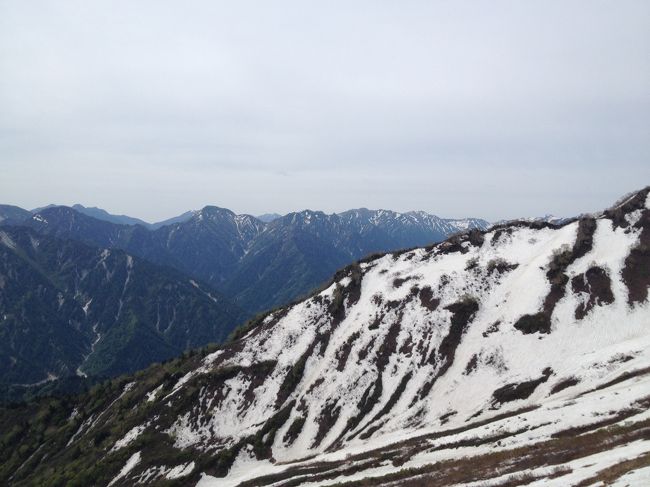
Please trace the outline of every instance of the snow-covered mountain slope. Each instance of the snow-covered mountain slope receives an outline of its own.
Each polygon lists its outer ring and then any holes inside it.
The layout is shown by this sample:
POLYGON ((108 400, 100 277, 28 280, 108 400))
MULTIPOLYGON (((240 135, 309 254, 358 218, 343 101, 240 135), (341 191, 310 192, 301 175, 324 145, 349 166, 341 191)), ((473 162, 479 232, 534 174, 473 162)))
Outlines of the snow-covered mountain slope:
POLYGON ((462 234, 430 247, 370 258, 339 271, 330 285, 305 300, 256 320, 240 333, 239 339, 217 350, 181 361, 174 375, 160 367, 133 379, 96 409, 79 406, 73 428, 65 426, 67 447, 43 463, 64 462, 73 447, 82 448, 104 431, 106 435, 88 459, 105 469, 97 479, 113 480, 112 485, 155 484, 166 479, 182 479, 182 485, 216 486, 291 485, 329 485, 344 482, 361 485, 587 485, 603 480, 646 478, 650 462, 650 308, 650 200, 648 187, 608 211, 557 226, 542 222, 520 222, 462 234))
MULTIPOLYGON (((176 446, 210 450, 218 446, 240 445, 238 461, 247 458, 246 438, 262 432, 265 424, 284 416, 273 437, 265 436, 269 456, 281 464, 328 452, 357 451, 426 432, 457 427, 513 409, 556 400, 552 391, 564 384, 573 384, 563 395, 584 393, 617 376, 616 370, 650 366, 650 311, 647 304, 647 268, 635 262, 635 254, 646 252, 650 234, 647 191, 637 195, 623 217, 586 218, 558 228, 521 226, 498 228, 484 234, 476 232, 431 248, 378 258, 344 271, 328 289, 285 311, 273 314, 236 344, 207 358, 203 369, 195 370, 180 380, 184 384, 201 380, 204 373, 235 366, 243 369, 217 387, 204 390, 191 414, 178 418, 167 430, 175 439, 176 446), (265 370, 250 371, 263 363, 265 370)), ((549 434, 593 419, 580 417, 581 407, 575 407, 576 422, 545 426, 549 434)), ((641 397, 623 397, 614 414, 641 397)), ((650 388, 636 387, 634 394, 650 394, 650 388)))

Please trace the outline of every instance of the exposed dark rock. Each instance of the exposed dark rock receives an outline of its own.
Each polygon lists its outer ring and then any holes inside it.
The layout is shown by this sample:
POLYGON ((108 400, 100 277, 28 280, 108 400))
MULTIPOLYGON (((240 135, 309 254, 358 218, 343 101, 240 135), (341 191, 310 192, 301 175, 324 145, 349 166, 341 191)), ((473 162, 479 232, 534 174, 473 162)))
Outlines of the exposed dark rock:
POLYGON ((560 381, 551 388, 550 394, 555 394, 570 387, 577 385, 581 380, 575 377, 570 377, 560 381))
POLYGON ((488 262, 487 266, 487 270, 488 274, 493 274, 494 272, 503 273, 509 272, 517 268, 519 264, 513 264, 509 263, 503 259, 493 259, 488 262))
MULTIPOLYGON (((601 384, 592 390, 595 391, 605 389, 619 383, 627 381, 634 378, 650 374, 650 367, 646 367, 644 368, 638 369, 630 371, 626 371, 617 377, 605 383, 601 384)), ((585 393, 592 392, 590 391, 586 391, 585 393)))
MULTIPOLYGON (((321 385, 325 381, 325 377, 320 377, 313 382, 312 382, 306 392, 306 396, 310 394, 321 385)), ((297 410, 302 411, 306 411, 306 404, 304 404, 304 396, 302 400, 301 398, 301 402, 298 406, 297 410)))
POLYGON ((335 450, 343 437, 359 425, 362 420, 370 413, 381 397, 383 388, 382 383, 382 374, 380 373, 378 378, 373 383, 367 387, 358 404, 358 414, 349 418, 343 430, 337 439, 329 448, 331 450, 335 450))
POLYGON ((585 255, 593 249, 593 236, 597 227, 596 220, 593 218, 583 218, 579 220, 576 238, 572 251, 572 255, 571 262, 572 262, 585 255))
POLYGON ((441 424, 446 424, 452 416, 456 415, 457 413, 457 411, 453 411, 453 410, 440 416, 439 421, 440 419, 441 424))
POLYGON ((508 384, 494 391, 493 396, 493 405, 524 399, 528 398, 540 384, 547 382, 553 372, 551 368, 547 368, 542 372, 542 376, 536 379, 519 383, 512 384, 508 384))
POLYGON ((474 298, 466 297, 463 299, 444 308, 453 313, 449 332, 440 343, 440 349, 432 351, 428 359, 429 363, 436 364, 440 359, 441 365, 434 376, 422 386, 419 392, 418 396, 421 400, 428 395, 436 380, 445 373, 453 363, 456 350, 468 325, 471 321, 479 308, 478 302, 474 298))
MULTIPOLYGON (((400 398, 402 395, 413 375, 413 371, 411 371, 401 378, 400 382, 391 395, 389 399, 379 412, 366 424, 365 429, 371 424, 377 421, 386 414, 390 411, 400 398)), ((369 435, 365 437, 366 439, 369 435)))
POLYGON ((414 276, 409 276, 405 278, 395 278, 393 281, 393 287, 395 288, 399 288, 406 282, 410 280, 414 279, 414 276))
POLYGON ((290 445, 295 441, 301 432, 305 424, 306 418, 301 416, 297 418, 292 422, 284 436, 283 440, 285 444, 290 445))
POLYGON ((276 398, 276 407, 282 405, 293 392, 302 379, 304 372, 305 365, 308 359, 312 354, 319 339, 315 339, 308 348, 299 358, 294 365, 290 368, 281 385, 276 398))
POLYGON ((489 326, 486 331, 482 334, 485 338, 489 336, 489 335, 497 332, 498 331, 501 324, 501 321, 496 321, 496 322, 489 326))
POLYGON ((360 337, 360 332, 358 331, 348 337, 346 341, 337 352, 336 355, 338 361, 337 364, 337 371, 342 372, 344 369, 348 358, 354 343, 354 341, 360 337))
POLYGON ((494 245, 498 242, 501 237, 505 232, 506 231, 502 228, 503 229, 499 229, 494 232, 491 239, 491 244, 494 245))
POLYGON ((477 229, 472 229, 471 231, 470 229, 468 236, 469 242, 473 245, 477 247, 481 247, 484 243, 484 239, 483 232, 477 229))
POLYGON ((621 204, 609 209, 604 212, 604 217, 611 219, 614 228, 621 227, 626 229, 629 225, 626 216, 633 211, 645 208, 645 202, 650 191, 650 187, 646 187, 646 188, 634 194, 621 204))
POLYGON ((577 235, 573 247, 569 250, 558 252, 550 264, 547 276, 551 285, 551 290, 546 298, 544 302, 544 311, 549 319, 557 302, 565 295, 565 287, 569 280, 568 276, 564 273, 568 266, 591 250, 593 245, 593 235, 596 229, 596 221, 592 218, 584 218, 578 221, 577 235))
POLYGON ((437 251, 437 254, 448 254, 458 252, 465 254, 469 251, 462 245, 463 241, 462 236, 458 235, 454 235, 447 240, 435 246, 435 250, 437 251))
POLYGON ((451 277, 447 274, 442 274, 439 279, 439 282, 438 289, 441 290, 451 282, 451 277))
POLYGON ((467 298, 452 304, 445 308, 453 313, 451 320, 451 324, 448 335, 441 341, 438 353, 443 361, 447 364, 444 371, 450 366, 454 358, 456 349, 460 343, 462 336, 466 330, 467 326, 479 308, 478 302, 474 298, 467 297, 467 298))
POLYGON ((650 210, 645 210, 636 226, 642 229, 639 239, 639 242, 630 252, 625 261, 621 276, 628 289, 628 302, 631 306, 636 303, 642 303, 648 299, 648 289, 650 286, 650 210))
POLYGON ((424 307, 430 311, 435 311, 440 303, 440 299, 435 298, 432 291, 431 287, 428 286, 421 288, 419 293, 420 301, 423 307, 424 307))
POLYGON ((318 429, 314 440, 310 448, 314 448, 319 446, 326 435, 332 429, 339 417, 341 409, 337 402, 334 402, 325 404, 318 417, 318 429))
POLYGON ((587 314, 595 305, 610 304, 615 300, 611 288, 611 281, 605 270, 599 267, 592 267, 584 273, 575 277, 571 281, 572 289, 574 293, 588 293, 588 299, 584 302, 578 305, 575 311, 575 317, 579 320, 584 318, 587 314))
POLYGON ((355 263, 350 266, 350 271, 349 276, 351 280, 347 287, 348 293, 348 300, 347 305, 351 306, 355 304, 359 301, 361 294, 361 284, 363 276, 362 270, 359 264, 355 263))
POLYGON ((401 329, 402 313, 400 313, 390 327, 381 345, 380 346, 376 356, 376 361, 377 369, 381 372, 383 372, 387 365, 391 357, 396 350, 397 346, 397 338, 401 329))
POLYGON ((541 312, 534 314, 528 314, 521 316, 513 326, 524 334, 541 333, 550 333, 551 327, 551 322, 549 317, 545 312, 541 312))
POLYGON ((328 306, 328 311, 332 317, 334 321, 341 322, 345 317, 345 302, 344 287, 337 283, 332 294, 332 298, 328 306))
POLYGON ((398 300, 390 300, 386 302, 386 308, 389 310, 395 310, 401 307, 404 303, 398 300))
POLYGON ((369 330, 373 330, 379 328, 379 326, 381 323, 383 319, 383 314, 379 314, 377 315, 376 315, 373 321, 368 327, 369 330))
POLYGON ((345 318, 346 308, 356 304, 360 298, 361 292, 361 285, 363 274, 360 266, 357 262, 337 272, 331 282, 336 282, 332 297, 328 305, 328 311, 333 319, 333 327, 339 324, 345 318), (342 286, 339 281, 347 277, 351 280, 346 286, 342 286))
POLYGON ((373 348, 375 343, 376 337, 372 337, 366 346, 359 350, 358 355, 359 360, 365 360, 373 348))
POLYGON ((464 372, 465 375, 470 375, 476 368, 478 364, 478 356, 479 355, 475 354, 470 358, 470 360, 467 365, 464 372))
POLYGON ((414 345, 414 343, 413 339, 411 335, 408 335, 399 350, 399 354, 407 356, 411 356, 414 345))

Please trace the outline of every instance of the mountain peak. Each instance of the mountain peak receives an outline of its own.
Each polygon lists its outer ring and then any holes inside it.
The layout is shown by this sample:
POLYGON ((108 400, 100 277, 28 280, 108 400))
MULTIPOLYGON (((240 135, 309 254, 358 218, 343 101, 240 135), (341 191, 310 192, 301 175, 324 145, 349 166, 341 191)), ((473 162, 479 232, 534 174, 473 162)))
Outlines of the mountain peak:
POLYGON ((150 224, 140 219, 131 217, 126 215, 118 215, 112 214, 103 209, 96 207, 86 207, 80 204, 75 204, 71 207, 76 211, 100 220, 107 221, 113 223, 125 225, 141 225, 148 228, 150 224))
POLYGON ((256 216, 257 219, 265 223, 269 223, 277 219, 282 217, 283 215, 276 213, 267 213, 256 216))
POLYGON ((316 211, 307 209, 296 212, 289 213, 286 215, 278 219, 274 220, 271 224, 279 223, 300 224, 310 224, 317 221, 327 221, 330 216, 321 211, 316 211))
POLYGON ((30 212, 19 207, 18 206, 1 204, 0 207, 0 223, 7 224, 17 224, 21 223, 27 219, 30 218, 31 214, 30 212))
POLYGON ((32 213, 32 220, 38 221, 42 221, 44 219, 55 217, 59 218, 64 217, 73 217, 77 215, 83 215, 69 206, 59 205, 51 205, 46 207, 41 210, 32 213))
POLYGON ((212 205, 205 205, 202 209, 197 211, 196 214, 198 216, 204 215, 202 216, 221 215, 226 215, 230 217, 234 217, 235 213, 231 210, 225 208, 212 205))

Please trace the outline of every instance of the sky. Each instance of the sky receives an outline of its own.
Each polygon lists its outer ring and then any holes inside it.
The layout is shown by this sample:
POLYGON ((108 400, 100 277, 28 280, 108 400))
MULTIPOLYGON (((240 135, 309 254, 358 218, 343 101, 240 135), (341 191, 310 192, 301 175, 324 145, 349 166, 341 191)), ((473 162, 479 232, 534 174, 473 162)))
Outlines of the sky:
POLYGON ((426 211, 448 217, 476 216, 491 220, 549 214, 564 216, 603 209, 623 194, 650 184, 650 3, 646 0, 435 1, 336 1, 93 0, 0 0, 0 202, 25 207, 80 203, 155 221, 210 204, 252 214, 310 209, 334 212, 360 207, 426 211))

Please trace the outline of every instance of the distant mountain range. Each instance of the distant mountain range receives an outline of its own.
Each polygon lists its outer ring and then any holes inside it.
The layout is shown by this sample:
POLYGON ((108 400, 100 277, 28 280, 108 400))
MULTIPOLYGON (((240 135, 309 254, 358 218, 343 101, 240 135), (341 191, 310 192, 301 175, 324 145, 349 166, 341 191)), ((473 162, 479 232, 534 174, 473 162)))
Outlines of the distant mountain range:
POLYGON ((113 375, 142 368, 152 362, 163 360, 190 348, 224 340, 233 328, 258 312, 292 302, 326 281, 338 269, 372 253, 427 245, 442 240, 452 234, 474 228, 485 229, 489 223, 479 219, 448 220, 422 212, 397 213, 392 211, 359 209, 335 214, 307 210, 278 217, 268 223, 249 215, 238 215, 227 209, 211 206, 153 226, 124 215, 112 215, 99 208, 51 206, 33 212, 6 205, 0 207, 1 254, 0 277, 0 337, 5 338, 1 355, 0 383, 34 383, 53 377, 64 377, 84 372, 90 375, 113 375))
POLYGON ((440 241, 454 233, 473 228, 485 229, 490 224, 480 219, 445 219, 422 212, 397 213, 392 211, 359 209, 336 214, 307 210, 288 214, 266 223, 250 215, 238 215, 227 209, 210 206, 152 226, 133 223, 139 220, 130 217, 111 215, 103 210, 76 205, 72 207, 53 206, 31 213, 13 213, 12 224, 22 214, 25 218, 19 223, 40 233, 72 239, 103 248, 118 248, 157 264, 172 267, 207 283, 215 289, 223 292, 246 310, 253 313, 284 304, 301 296, 325 280, 337 269, 371 253, 421 246, 440 241))
POLYGON ((272 221, 282 217, 282 215, 275 213, 269 213, 265 214, 259 215, 256 218, 266 223, 270 223, 272 221))
POLYGON ((29 211, 16 206, 10 205, 0 205, 0 224, 19 224, 32 216, 32 213, 29 211))
MULTIPOLYGON (((168 219, 153 223, 146 222, 140 219, 125 215, 118 215, 112 214, 105 210, 97 207, 87 207, 80 204, 75 204, 70 207, 82 214, 107 222, 124 225, 140 225, 149 229, 156 229, 169 224, 185 221, 190 219, 196 212, 192 211, 188 211, 180 215, 168 219)), ((64 206, 62 205, 51 204, 46 206, 36 208, 29 211, 32 215, 52 208, 64 206)), ((8 205, 0 205, 0 217, 2 216, 3 208, 17 208, 23 212, 28 211, 17 207, 11 207, 8 205)))

